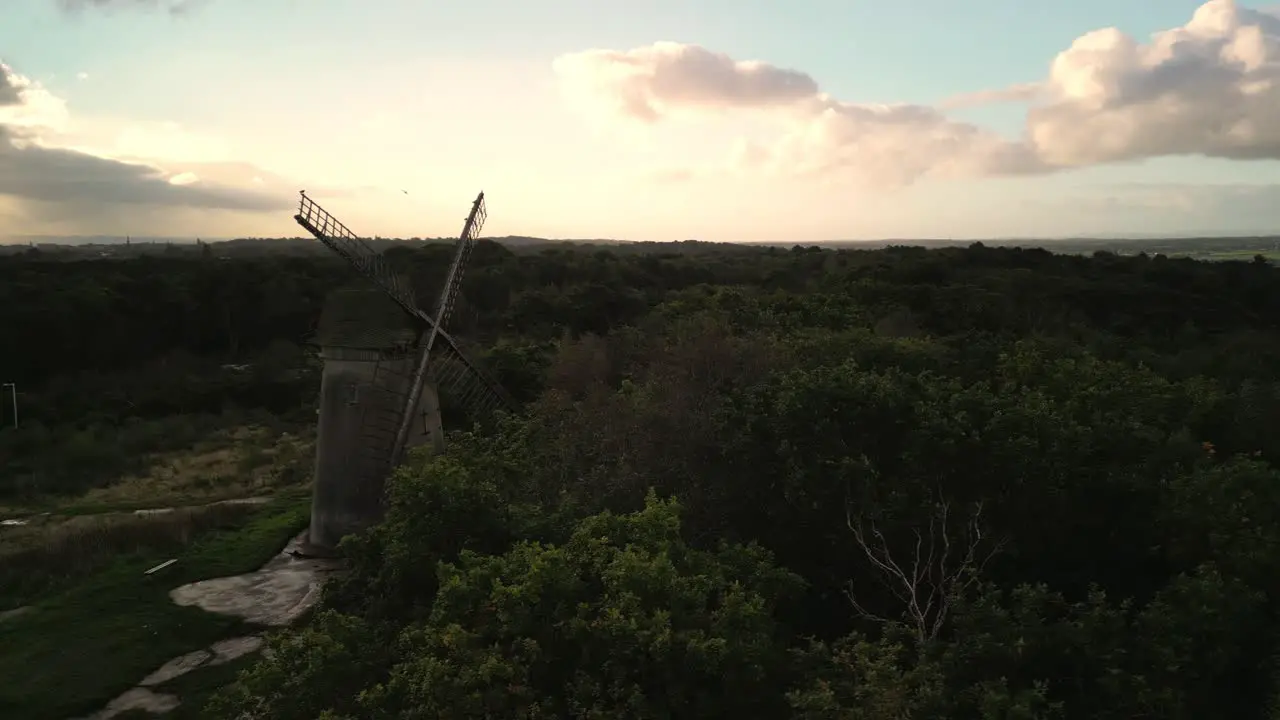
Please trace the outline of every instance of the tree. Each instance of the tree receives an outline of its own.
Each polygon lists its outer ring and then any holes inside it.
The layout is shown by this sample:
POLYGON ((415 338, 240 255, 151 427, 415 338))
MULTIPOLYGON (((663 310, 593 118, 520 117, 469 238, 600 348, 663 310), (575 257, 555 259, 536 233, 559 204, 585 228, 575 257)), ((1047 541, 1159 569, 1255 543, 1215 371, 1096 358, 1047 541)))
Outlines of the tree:
POLYGON ((1005 542, 992 541, 983 526, 982 502, 973 503, 972 510, 953 540, 955 520, 951 515, 949 501, 939 498, 923 532, 918 528, 913 528, 914 543, 907 543, 903 553, 900 547, 896 559, 890 541, 874 522, 848 515, 847 524, 859 548, 877 571, 878 578, 902 605, 900 617, 890 618, 867 610, 858 600, 855 587, 846 593, 859 616, 880 623, 904 621, 912 628, 918 643, 936 639, 942 631, 954 603, 963 598, 966 592, 981 579, 983 569, 1005 542))

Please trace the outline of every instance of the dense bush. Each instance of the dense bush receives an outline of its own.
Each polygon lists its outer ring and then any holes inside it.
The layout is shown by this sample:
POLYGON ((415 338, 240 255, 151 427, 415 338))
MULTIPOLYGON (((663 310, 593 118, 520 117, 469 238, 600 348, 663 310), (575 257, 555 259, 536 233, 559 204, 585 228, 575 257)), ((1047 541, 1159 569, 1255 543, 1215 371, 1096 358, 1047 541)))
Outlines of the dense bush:
MULTIPOLYGON (((327 611, 382 638, 380 665, 339 690, 316 681, 304 691, 336 717, 610 717, 993 718, 1266 717, 1276 665, 1275 577, 1280 576, 1280 477, 1249 418, 1260 405, 1257 386, 1197 375, 1169 378, 1152 369, 1031 338, 997 342, 992 363, 979 373, 966 362, 967 347, 949 338, 893 338, 779 322, 738 324, 713 295, 640 334, 627 330, 566 343, 549 365, 545 393, 493 435, 456 434, 447 454, 403 467, 391 485, 386 522, 348 543, 354 573, 328 593, 327 611), (735 619, 710 666, 670 651, 715 637, 715 596, 727 588, 750 594, 751 617, 735 619), (662 646, 654 648, 655 609, 661 608, 662 646), (668 497, 681 498, 678 530, 668 497), (699 591, 688 599, 675 590, 686 582, 699 591), (729 693, 719 677, 739 677, 729 693), (678 658, 684 674, 663 670, 678 658), (619 587, 637 595, 621 603, 619 587)), ((273 660, 236 684, 218 712, 290 718, 269 674, 311 672, 273 660)), ((314 627, 299 636, 330 643, 328 633, 314 627)))

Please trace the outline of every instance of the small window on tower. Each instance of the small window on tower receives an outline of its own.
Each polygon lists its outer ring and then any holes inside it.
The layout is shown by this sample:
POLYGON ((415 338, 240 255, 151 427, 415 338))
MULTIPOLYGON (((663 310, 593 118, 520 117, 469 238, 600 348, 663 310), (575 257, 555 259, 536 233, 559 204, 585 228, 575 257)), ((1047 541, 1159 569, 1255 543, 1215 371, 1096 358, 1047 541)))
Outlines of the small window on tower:
POLYGON ((357 405, 359 401, 358 385, 354 383, 351 383, 346 386, 346 404, 349 406, 357 405))

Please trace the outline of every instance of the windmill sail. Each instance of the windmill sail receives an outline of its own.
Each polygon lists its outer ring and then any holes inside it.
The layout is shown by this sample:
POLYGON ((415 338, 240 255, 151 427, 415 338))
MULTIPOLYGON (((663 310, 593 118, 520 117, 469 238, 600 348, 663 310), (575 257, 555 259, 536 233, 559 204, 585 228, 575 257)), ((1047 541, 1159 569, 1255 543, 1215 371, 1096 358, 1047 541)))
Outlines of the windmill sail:
MULTIPOLYGON (((394 271, 386 259, 336 218, 308 197, 304 191, 295 221, 355 268, 358 272, 377 286, 427 329, 427 339, 434 347, 422 346, 432 354, 426 356, 439 378, 446 378, 440 385, 440 390, 448 390, 471 414, 482 413, 499 407, 514 408, 514 401, 501 385, 462 351, 453 337, 434 319, 418 306, 412 289, 394 271)), ((484 218, 483 197, 481 193, 472 209, 442 297, 447 299, 446 309, 451 307, 461 275, 457 265, 459 258, 465 260, 479 228, 474 218, 484 218)), ((404 426, 411 421, 417 400, 416 394, 410 393, 397 425, 404 426)), ((389 461, 397 463, 403 445, 400 441, 389 461)), ((437 317, 448 320, 446 314, 437 317)))
MULTIPOLYGON (((436 317, 431 324, 426 339, 419 349, 406 406, 398 427, 391 453, 391 461, 396 463, 403 454, 409 434, 410 426, 416 410, 429 369, 433 347, 449 318, 461 281, 466 260, 487 215, 484 205, 484 195, 482 191, 475 200, 460 235, 454 259, 446 276, 436 317)), ((475 402, 483 398, 471 398, 468 393, 463 402, 475 402)))
POLYGON ((342 223, 309 198, 303 191, 299 211, 295 218, 298 223, 338 255, 349 262, 359 273, 371 281, 385 292, 408 313, 430 324, 431 319, 418 308, 411 288, 405 286, 384 257, 351 231, 342 223))
POLYGON ((472 209, 465 223, 457 245, 453 262, 443 287, 437 309, 436 327, 443 327, 450 316, 459 291, 466 263, 487 217, 483 192, 481 192, 473 203, 472 209))

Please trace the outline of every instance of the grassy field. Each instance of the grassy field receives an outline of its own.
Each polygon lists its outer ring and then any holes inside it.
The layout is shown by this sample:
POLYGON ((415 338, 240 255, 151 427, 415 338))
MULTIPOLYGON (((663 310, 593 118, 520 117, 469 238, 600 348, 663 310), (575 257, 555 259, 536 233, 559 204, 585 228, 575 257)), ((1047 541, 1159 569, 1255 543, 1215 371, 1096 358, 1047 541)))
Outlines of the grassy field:
POLYGON ((260 426, 243 426, 212 433, 182 451, 153 454, 146 459, 144 472, 124 476, 104 487, 93 489, 78 497, 44 497, 16 504, 0 504, 0 518, 28 517, 48 512, 66 516, 159 507, 199 505, 226 499, 271 494, 280 489, 303 485, 308 481, 314 446, 314 429, 297 433, 279 432, 260 426))
POLYGON ((117 556, 132 554, 161 554, 181 549, 202 532, 238 526, 255 508, 233 501, 249 499, 255 501, 305 496, 314 449, 313 439, 305 435, 275 434, 257 426, 215 433, 187 451, 159 454, 151 458, 146 472, 122 478, 118 482, 73 498, 43 499, 33 504, 0 508, 0 518, 22 518, 24 525, 0 527, 0 612, 28 603, 44 594, 67 586, 112 562, 117 556), (148 512, 165 507, 167 512, 148 512))
POLYGON ((258 630, 236 619, 214 615, 195 608, 177 606, 167 597, 170 589, 198 580, 253 571, 272 557, 307 524, 307 501, 294 497, 251 508, 240 527, 211 530, 198 536, 179 553, 141 552, 114 558, 110 564, 71 588, 38 601, 29 611, 0 622, 0 718, 59 719, 92 712, 173 657, 205 647, 217 640, 258 630), (143 571, 170 557, 177 557, 179 562, 149 577, 143 571))
POLYGON ((1183 256, 1206 261, 1252 261, 1255 256, 1260 255, 1273 262, 1280 261, 1280 250, 1270 249, 1260 249, 1258 250, 1240 250, 1195 252, 1187 253, 1183 256))
MULTIPOLYGON (((168 660, 225 638, 260 630, 238 620, 171 603, 169 590, 197 580, 249 572, 261 566, 307 525, 313 441, 311 436, 276 432, 260 427, 243 427, 211 434, 186 451, 153 455, 145 464, 146 470, 73 498, 48 498, 0 509, 0 518, 22 518, 26 524, 0 527, 0 613, 21 609, 8 617, 0 615, 0 718, 59 719, 92 713, 168 660), (143 571, 173 557, 178 562, 148 577, 143 571)), ((213 668, 203 668, 155 689, 179 695, 185 701, 174 717, 192 717, 210 693, 230 679, 248 658, 213 668)))
POLYGON ((238 428, 215 434, 190 450, 158 456, 146 474, 126 477, 109 486, 91 491, 64 511, 83 512, 105 507, 114 509, 207 503, 225 499, 272 494, 280 489, 305 484, 314 449, 314 440, 311 434, 272 433, 269 429, 251 426, 238 428))

